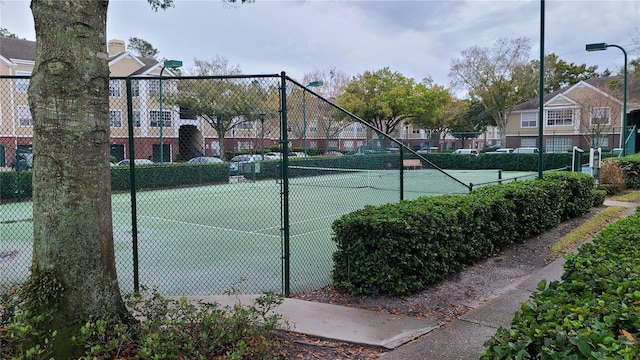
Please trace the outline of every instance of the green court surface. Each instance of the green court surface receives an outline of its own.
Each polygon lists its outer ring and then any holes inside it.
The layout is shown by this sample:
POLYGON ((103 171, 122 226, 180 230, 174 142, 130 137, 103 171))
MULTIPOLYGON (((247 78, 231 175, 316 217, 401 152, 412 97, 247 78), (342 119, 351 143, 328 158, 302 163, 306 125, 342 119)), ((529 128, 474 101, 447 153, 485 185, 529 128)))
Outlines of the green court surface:
MULTIPOLYGON (((140 192, 136 194, 137 232, 140 285, 155 288, 165 295, 208 295, 228 292, 257 293, 264 291, 283 292, 283 205, 282 184, 273 179, 254 182, 243 181, 227 184, 140 192)), ((379 170, 367 172, 343 172, 291 178, 288 195, 291 278, 291 293, 315 289, 331 283, 332 255, 336 248, 332 238, 331 225, 336 218, 366 206, 400 201, 400 179, 398 171, 379 170)), ((26 279, 31 259, 32 227, 31 202, 0 204, 0 283, 20 282, 26 279)), ((112 198, 114 239, 118 275, 121 289, 126 292, 133 291, 133 247, 131 198, 129 194, 114 194, 112 198)), ((404 199, 447 193, 468 193, 466 187, 433 170, 409 170, 404 172, 404 199)), ((480 183, 499 179, 495 171, 450 171, 452 175, 466 183, 480 183)), ((517 176, 532 178, 536 174, 502 172, 504 181, 517 176)))

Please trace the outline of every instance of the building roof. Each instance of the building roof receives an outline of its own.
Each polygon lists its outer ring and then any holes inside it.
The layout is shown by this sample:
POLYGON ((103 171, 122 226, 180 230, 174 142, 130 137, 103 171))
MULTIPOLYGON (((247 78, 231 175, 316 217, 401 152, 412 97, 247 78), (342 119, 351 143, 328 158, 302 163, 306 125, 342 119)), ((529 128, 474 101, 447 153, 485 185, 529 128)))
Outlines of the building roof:
POLYGON ((35 61, 36 57, 36 42, 34 41, 19 39, 16 38, 0 37, 0 56, 1 56, 7 59, 15 59, 24 60, 35 61))
MULTIPOLYGON (((622 102, 620 92, 614 91, 610 88, 611 81, 618 81, 622 84, 623 80, 623 76, 606 76, 587 79, 571 86, 549 93, 544 96, 544 102, 546 103, 560 94, 568 93, 577 86, 586 84, 591 87, 610 95, 622 102)), ((640 78, 630 76, 628 77, 627 92, 627 103, 628 111, 636 110, 640 108, 640 78)), ((521 103, 513 107, 511 111, 517 111, 538 110, 539 100, 540 99, 537 98, 521 103)))
MULTIPOLYGON (((10 60, 20 60, 35 61, 36 57, 36 42, 34 41, 20 39, 14 38, 0 37, 0 56, 10 60)), ((157 65, 159 61, 155 59, 137 56, 129 53, 133 57, 134 57, 144 65, 140 68, 134 71, 131 75, 138 75, 143 74, 151 68, 157 65)), ((110 61, 122 55, 124 53, 120 53, 112 56, 107 59, 110 61)))

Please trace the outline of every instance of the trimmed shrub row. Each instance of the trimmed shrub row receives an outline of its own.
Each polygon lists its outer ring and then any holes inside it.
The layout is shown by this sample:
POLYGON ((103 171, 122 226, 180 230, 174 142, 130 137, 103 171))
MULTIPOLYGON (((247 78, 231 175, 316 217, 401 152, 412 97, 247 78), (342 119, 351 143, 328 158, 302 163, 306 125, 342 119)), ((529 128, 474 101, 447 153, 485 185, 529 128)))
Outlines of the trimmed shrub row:
POLYGON ((608 226, 594 238, 593 242, 582 245, 577 254, 568 254, 561 282, 554 281, 546 288, 546 282, 542 281, 528 303, 523 304, 513 319, 509 329, 500 328, 492 338, 484 344, 487 349, 480 359, 640 359, 640 247, 640 212, 631 216, 608 226))
POLYGON ((468 195, 447 195, 426 197, 378 206, 369 206, 341 217, 333 223, 334 239, 338 247, 333 256, 334 263, 333 278, 335 286, 352 294, 385 295, 397 296, 415 292, 491 254, 508 244, 540 233, 564 220, 586 213, 594 205, 593 178, 584 173, 551 173, 543 180, 533 180, 481 187, 468 195))
MULTIPOLYGON (((153 189, 203 184, 229 183, 229 167, 227 163, 174 163, 172 164, 161 164, 136 166, 136 189, 153 189)), ((32 171, 8 171, 0 173, 0 199, 6 199, 32 198, 32 171)), ((111 185, 113 191, 122 191, 130 189, 131 181, 129 166, 111 167, 111 185)))

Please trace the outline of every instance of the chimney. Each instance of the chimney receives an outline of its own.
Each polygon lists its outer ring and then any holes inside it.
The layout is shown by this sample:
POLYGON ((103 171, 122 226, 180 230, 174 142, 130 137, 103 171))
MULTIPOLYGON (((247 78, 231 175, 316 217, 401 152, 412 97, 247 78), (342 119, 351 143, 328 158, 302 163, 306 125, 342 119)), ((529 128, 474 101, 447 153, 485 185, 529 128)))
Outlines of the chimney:
POLYGON ((108 53, 109 57, 122 53, 126 51, 125 46, 125 42, 122 40, 113 39, 108 41, 108 53))

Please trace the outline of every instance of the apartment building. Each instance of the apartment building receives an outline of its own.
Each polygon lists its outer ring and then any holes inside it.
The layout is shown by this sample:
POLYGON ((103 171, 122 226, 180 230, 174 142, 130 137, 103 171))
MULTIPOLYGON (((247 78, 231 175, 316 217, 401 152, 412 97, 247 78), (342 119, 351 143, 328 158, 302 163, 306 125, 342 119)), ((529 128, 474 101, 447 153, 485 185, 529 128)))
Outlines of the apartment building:
MULTIPOLYGON (((587 79, 569 87, 548 94, 544 96, 543 131, 543 143, 545 152, 569 152, 575 145, 581 148, 598 147, 605 149, 619 148, 622 146, 621 135, 623 112, 623 79, 620 75, 587 79)), ((539 131, 539 109, 538 98, 519 104, 513 108, 508 119, 506 130, 507 147, 538 147, 539 131)), ((640 122, 640 88, 638 79, 630 76, 627 89, 627 124, 634 152, 638 152, 640 143, 635 140, 640 122)))

